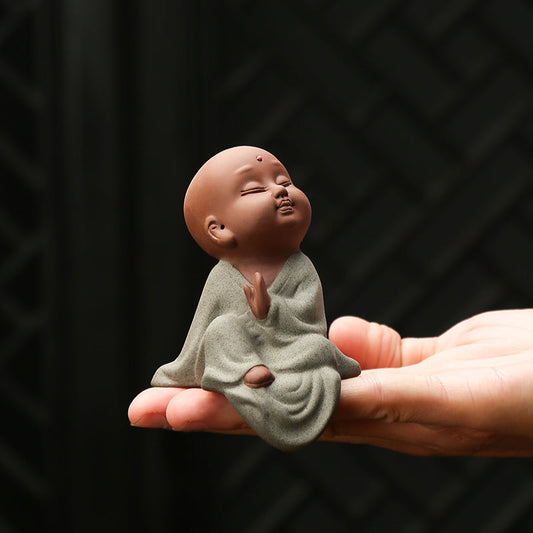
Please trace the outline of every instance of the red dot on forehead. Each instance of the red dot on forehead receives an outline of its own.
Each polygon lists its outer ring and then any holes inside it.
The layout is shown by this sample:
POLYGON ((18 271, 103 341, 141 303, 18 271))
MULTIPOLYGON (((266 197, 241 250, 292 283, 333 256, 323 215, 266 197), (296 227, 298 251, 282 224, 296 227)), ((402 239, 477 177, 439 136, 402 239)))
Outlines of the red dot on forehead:
POLYGON ((259 161, 262 161, 263 159, 261 155, 259 155, 255 158, 259 161))

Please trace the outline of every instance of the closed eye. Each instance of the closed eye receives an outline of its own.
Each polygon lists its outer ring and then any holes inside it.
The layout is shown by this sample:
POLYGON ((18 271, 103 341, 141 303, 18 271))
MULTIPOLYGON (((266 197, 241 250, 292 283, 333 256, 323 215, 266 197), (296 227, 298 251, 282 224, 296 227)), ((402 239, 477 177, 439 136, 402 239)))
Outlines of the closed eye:
POLYGON ((244 196, 249 194, 260 193, 266 191, 266 187, 254 187, 252 188, 246 189, 241 191, 241 196, 244 196))
POLYGON ((288 187, 288 186, 292 185, 292 181, 291 181, 290 177, 283 175, 279 175, 275 180, 276 185, 280 185, 284 187, 288 187))

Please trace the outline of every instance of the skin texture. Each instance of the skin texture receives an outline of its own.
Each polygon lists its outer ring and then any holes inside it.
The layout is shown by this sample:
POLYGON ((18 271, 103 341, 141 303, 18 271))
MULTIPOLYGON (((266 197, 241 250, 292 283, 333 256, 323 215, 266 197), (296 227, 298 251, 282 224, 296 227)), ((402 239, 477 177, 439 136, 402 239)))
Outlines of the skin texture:
POLYGON ((311 206, 305 194, 295 186, 283 164, 274 156, 263 149, 247 146, 239 146, 220 152, 205 163, 193 179, 186 193, 184 204, 184 212, 187 225, 194 239, 210 255, 228 262, 238 269, 252 285, 261 280, 255 276, 258 271, 265 283, 252 293, 247 290, 246 295, 253 311, 263 315, 268 312, 268 296, 265 291, 273 282, 288 258, 300 249, 301 243, 309 227, 311 219, 311 206))
POLYGON ((274 156, 263 149, 247 146, 239 146, 220 152, 205 163, 194 177, 187 191, 184 202, 184 213, 188 228, 196 242, 210 255, 229 262, 252 284, 243 287, 250 308, 258 320, 266 318, 270 307, 270 299, 267 289, 273 282, 289 256, 298 251, 310 224, 311 216, 311 206, 305 194, 295 186, 283 164, 274 156))
MULTIPOLYGON (((439 337, 418 339, 403 338, 391 328, 354 317, 343 317, 332 323, 329 337, 346 355, 356 358, 364 369, 360 377, 343 380, 339 403, 332 421, 322 436, 323 440, 369 444, 417 455, 526 456, 533 456, 533 309, 486 312, 459 323, 439 337)), ((217 432, 252 434, 249 429, 223 395, 198 389, 151 388, 141 393, 133 401, 128 412, 132 424, 139 427, 156 427, 187 431, 207 430, 217 432)))
POLYGON ((243 287, 249 306, 255 317, 261 320, 267 318, 271 303, 271 299, 267 291, 265 282, 261 273, 257 271, 254 276, 253 286, 244 285, 243 287))

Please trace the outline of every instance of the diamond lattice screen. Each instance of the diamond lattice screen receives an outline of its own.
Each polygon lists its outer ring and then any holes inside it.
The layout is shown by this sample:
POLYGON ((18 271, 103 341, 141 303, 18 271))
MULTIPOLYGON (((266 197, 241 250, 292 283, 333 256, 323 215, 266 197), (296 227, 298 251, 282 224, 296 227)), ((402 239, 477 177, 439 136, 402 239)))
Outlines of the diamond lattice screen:
MULTIPOLYGON (((304 248, 321 273, 329 319, 347 313, 392 325, 407 336, 435 335, 465 317, 490 309, 530 306, 533 290, 533 179, 532 175, 533 5, 529 2, 320 1, 259 3, 227 0, 213 10, 211 27, 202 28, 211 15, 199 19, 209 71, 205 75, 203 122, 206 155, 233 144, 258 144, 277 154, 312 201, 314 217, 304 248)), ((529 461, 421 459, 363 447, 317 445, 287 457, 254 442, 212 440, 206 445, 214 490, 208 496, 216 510, 213 523, 248 531, 526 531, 533 526, 532 466, 529 461)))
POLYGON ((47 513, 66 530, 168 530, 278 532, 320 531, 373 532, 529 531, 533 529, 533 468, 530 460, 414 458, 368 447, 318 443, 297 453, 282 454, 255 438, 133 430, 127 426, 126 411, 131 396, 148 385, 152 371, 178 351, 210 263, 189 239, 178 211, 183 192, 195 169, 217 150, 235 144, 258 144, 277 154, 312 202, 314 219, 303 247, 322 275, 328 318, 348 313, 392 325, 404 335, 436 335, 462 318, 490 309, 531 306, 533 259, 533 4, 528 1, 317 0, 257 2, 240 0, 52 2, 0 0, 0 397, 5 431, 0 431, 0 531, 36 530, 47 513), (53 106, 49 93, 52 72, 62 81, 53 106), (51 32, 58 42, 50 55, 51 32))
POLYGON ((0 484, 2 491, 0 502, 0 531, 18 531, 43 522, 44 507, 49 495, 47 431, 49 427, 50 407, 46 380, 51 339, 49 326, 50 296, 47 283, 50 271, 50 227, 49 214, 46 209, 49 191, 46 142, 48 123, 46 77, 42 69, 47 60, 48 42, 44 39, 47 29, 43 19, 45 9, 40 1, 0 2, 0 400, 3 416, 3 429, 0 433, 0 484))
POLYGON ((329 310, 349 311, 408 328, 411 334, 434 333, 431 326, 465 317, 481 309, 527 303, 533 291, 528 275, 533 249, 530 237, 532 196, 531 159, 531 51, 533 43, 528 30, 533 14, 528 2, 339 2, 280 2, 266 12, 253 2, 226 2, 221 12, 220 53, 213 62, 217 83, 212 93, 216 120, 207 123, 217 131, 214 143, 254 142, 271 147, 282 158, 313 200, 314 220, 306 249, 320 252, 328 292, 329 310), (502 250, 509 250, 517 260, 508 260, 502 250))

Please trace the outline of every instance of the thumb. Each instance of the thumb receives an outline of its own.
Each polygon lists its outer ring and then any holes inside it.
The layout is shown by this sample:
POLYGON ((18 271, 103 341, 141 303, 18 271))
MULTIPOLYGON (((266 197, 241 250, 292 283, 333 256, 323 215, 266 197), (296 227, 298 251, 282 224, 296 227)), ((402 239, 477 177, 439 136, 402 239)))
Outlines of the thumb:
POLYGON ((372 322, 354 316, 345 316, 335 320, 330 327, 329 338, 344 354, 357 360, 363 369, 397 367, 415 364, 435 353, 436 347, 436 338, 426 338, 418 339, 410 338, 402 339, 398 332, 388 326, 372 322))

